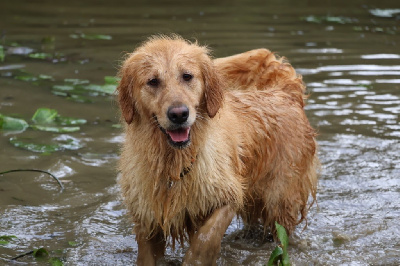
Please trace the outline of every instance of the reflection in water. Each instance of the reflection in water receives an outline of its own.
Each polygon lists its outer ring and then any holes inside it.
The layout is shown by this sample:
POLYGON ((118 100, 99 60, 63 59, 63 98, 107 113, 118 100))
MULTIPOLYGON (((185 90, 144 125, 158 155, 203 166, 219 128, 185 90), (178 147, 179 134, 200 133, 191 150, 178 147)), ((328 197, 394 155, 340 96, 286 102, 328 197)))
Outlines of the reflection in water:
MULTIPOLYGON (((178 1, 152 3, 138 2, 134 4, 123 1, 104 2, 96 6, 73 0, 67 6, 44 0, 40 5, 26 0, 4 3, 0 11, 0 113, 24 119, 30 123, 31 114, 39 107, 53 108, 70 117, 79 117, 88 121, 79 132, 61 135, 29 129, 22 133, 0 131, 0 171, 31 167, 53 172, 63 181, 66 189, 60 194, 56 183, 39 174, 14 174, 0 177, 0 235, 15 235, 19 238, 1 246, 0 264, 7 264, 9 259, 38 247, 46 247, 56 257, 71 265, 127 265, 136 259, 137 247, 132 234, 132 226, 120 201, 115 183, 117 158, 123 137, 117 125, 120 117, 112 95, 101 91, 105 76, 114 76, 125 52, 130 52, 149 34, 176 32, 188 38, 196 37, 201 43, 211 45, 216 56, 224 56, 255 48, 266 47, 289 59, 306 82, 310 96, 306 110, 311 123, 319 130, 319 151, 323 167, 319 184, 318 205, 310 210, 307 230, 302 223, 290 239, 289 253, 295 265, 397 265, 400 260, 400 229, 398 223, 400 216, 400 89, 399 38, 398 14, 391 1, 382 1, 380 9, 375 9, 376 1, 364 1, 362 6, 355 2, 340 0, 333 3, 290 1, 279 2, 252 1, 234 1, 227 6, 223 2, 182 4, 178 1), (41 143, 70 141, 70 149, 48 154, 35 153, 15 148, 8 141, 17 135, 41 143), (79 86, 84 82, 92 84, 91 91, 79 86)), ((275 245, 255 232, 246 231, 240 220, 233 220, 223 243, 219 265, 264 265, 275 245)), ((185 249, 168 250, 165 264, 181 261, 185 249)), ((27 256, 18 260, 30 265, 43 263, 27 256)))

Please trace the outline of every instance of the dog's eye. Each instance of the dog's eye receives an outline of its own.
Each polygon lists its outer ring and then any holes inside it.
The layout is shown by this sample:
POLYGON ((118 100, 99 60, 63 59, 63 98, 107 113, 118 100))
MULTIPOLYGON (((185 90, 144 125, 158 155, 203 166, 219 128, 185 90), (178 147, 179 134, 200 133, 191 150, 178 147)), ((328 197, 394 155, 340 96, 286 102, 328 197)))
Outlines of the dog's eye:
POLYGON ((158 86, 160 82, 157 78, 154 78, 150 80, 146 83, 150 86, 155 87, 156 87, 158 86))
POLYGON ((194 77, 190 74, 186 73, 182 75, 183 80, 185 81, 189 81, 194 77))

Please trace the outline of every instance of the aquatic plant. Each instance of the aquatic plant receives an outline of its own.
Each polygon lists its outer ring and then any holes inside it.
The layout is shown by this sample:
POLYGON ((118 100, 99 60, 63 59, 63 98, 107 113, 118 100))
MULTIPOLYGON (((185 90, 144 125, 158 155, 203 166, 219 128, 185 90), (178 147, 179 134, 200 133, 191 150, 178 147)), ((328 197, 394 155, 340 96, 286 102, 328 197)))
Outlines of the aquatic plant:
POLYGON ((277 233, 277 237, 280 242, 280 243, 273 251, 270 256, 270 258, 268 262, 268 266, 278 265, 281 266, 288 266, 290 265, 290 261, 289 256, 287 251, 288 241, 288 236, 286 232, 285 228, 276 222, 275 221, 275 225, 277 233))
MULTIPOLYGON (((86 119, 81 119, 68 117, 64 117, 58 114, 57 110, 46 108, 38 108, 31 119, 32 123, 29 123, 22 119, 7 116, 0 114, 0 130, 10 131, 14 133, 20 133, 24 131, 29 127, 35 130, 57 133, 69 133, 76 132, 80 130, 79 126, 87 123, 86 119)), ((49 154, 56 151, 65 150, 75 150, 82 147, 80 141, 70 136, 57 137, 57 143, 45 144, 34 143, 30 140, 13 136, 9 140, 13 146, 30 151, 45 154, 49 154)))

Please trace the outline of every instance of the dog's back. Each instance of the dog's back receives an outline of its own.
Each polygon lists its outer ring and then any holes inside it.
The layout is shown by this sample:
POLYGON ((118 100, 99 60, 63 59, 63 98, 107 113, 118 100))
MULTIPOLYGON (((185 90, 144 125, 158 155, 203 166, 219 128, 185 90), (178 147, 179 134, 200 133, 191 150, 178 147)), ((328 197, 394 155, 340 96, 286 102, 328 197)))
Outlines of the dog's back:
POLYGON ((303 106, 305 105, 306 93, 306 87, 303 82, 302 78, 286 60, 285 58, 279 58, 273 53, 266 49, 258 49, 223 58, 218 58, 213 61, 220 74, 223 78, 227 89, 231 90, 235 89, 246 90, 255 90, 280 89, 286 92, 303 106))

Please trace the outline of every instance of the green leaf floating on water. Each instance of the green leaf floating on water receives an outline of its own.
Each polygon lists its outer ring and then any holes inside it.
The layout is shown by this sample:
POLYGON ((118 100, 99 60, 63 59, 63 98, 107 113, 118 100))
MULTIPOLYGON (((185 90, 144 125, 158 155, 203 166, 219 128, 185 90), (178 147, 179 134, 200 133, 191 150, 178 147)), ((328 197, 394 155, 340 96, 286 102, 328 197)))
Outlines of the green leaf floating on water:
POLYGON ((105 84, 110 84, 114 85, 118 84, 118 83, 120 79, 121 78, 119 78, 112 76, 105 76, 104 78, 105 84))
POLYGON ((5 54, 4 49, 2 45, 0 45, 0 62, 4 62, 5 56, 5 54))
POLYGON ((80 127, 63 127, 49 126, 31 125, 32 128, 36 130, 51 132, 58 133, 68 133, 75 132, 80 130, 80 127))
POLYGON ((37 124, 50 124, 54 122, 58 114, 58 113, 56 110, 47 108, 38 108, 32 118, 32 121, 37 124))
POLYGON ((38 80, 38 77, 35 76, 31 74, 27 73, 23 73, 23 74, 18 75, 14 77, 15 79, 26 82, 33 82, 38 80))
POLYGON ((29 58, 45 60, 50 60, 59 59, 65 56, 63 55, 65 54, 59 53, 52 54, 48 53, 30 53, 28 56, 29 58))
POLYGON ((61 117, 55 109, 43 108, 39 108, 32 117, 32 121, 36 124, 30 126, 34 129, 38 130, 59 133, 67 133, 79 131, 80 127, 75 125, 82 125, 88 122, 84 119, 79 119, 67 117, 61 117), (76 127, 71 127, 73 124, 76 127), (57 125, 63 126, 61 127, 57 125))
POLYGON ((36 258, 44 258, 49 256, 49 252, 44 248, 38 248, 40 249, 35 249, 33 253, 33 256, 36 258))
POLYGON ((47 108, 39 108, 35 113, 32 118, 33 124, 29 125, 26 121, 22 119, 14 118, 0 114, 0 130, 17 131, 21 132, 30 126, 32 128, 36 130, 52 132, 59 133, 69 133, 79 131, 80 127, 77 125, 82 125, 88 122, 84 119, 80 119, 68 117, 64 117, 60 116, 56 110, 47 108))
POLYGON ((28 55, 30 58, 39 59, 50 59, 54 56, 48 53, 32 53, 28 55))
POLYGON ((64 79, 64 82, 67 83, 74 85, 87 84, 91 83, 90 82, 89 80, 83 79, 75 79, 69 78, 71 79, 64 79))
POLYGON ((119 79, 115 77, 109 76, 105 76, 103 85, 94 84, 90 84, 89 80, 77 79, 65 79, 64 84, 54 85, 52 88, 52 93, 58 96, 65 97, 76 102, 88 103, 92 102, 91 98, 98 96, 105 96, 112 95, 115 93, 119 79))
POLYGON ((98 34, 86 34, 80 33, 82 34, 71 34, 70 37, 74 39, 80 39, 78 38, 89 40, 112 40, 112 36, 108 35, 98 34))
POLYGON ((19 71, 15 74, 14 79, 15 79, 26 82, 30 82, 33 84, 37 84, 38 82, 45 81, 52 81, 54 80, 52 76, 43 74, 35 75, 31 73, 28 73, 24 71, 19 71))
POLYGON ((351 18, 347 17, 335 16, 319 16, 309 15, 311 16, 301 17, 301 20, 308 22, 321 24, 320 23, 330 22, 328 23, 346 24, 353 23, 355 20, 351 18))
POLYGON ((0 240, 11 241, 13 239, 18 238, 14 235, 2 235, 1 237, 0 235, 0 240))
POLYGON ((110 94, 110 95, 114 93, 117 87, 117 85, 109 84, 99 85, 92 84, 82 87, 87 90, 92 91, 103 93, 110 94))
POLYGON ((13 235, 2 235, 4 236, 0 236, 0 245, 5 245, 9 244, 9 243, 12 239, 16 239, 17 237, 13 235))
POLYGON ((79 125, 83 125, 87 123, 87 120, 83 119, 72 118, 68 117, 57 116, 55 120, 56 123, 60 125, 66 126, 79 125))
POLYGON ((75 139, 66 137, 66 139, 61 139, 58 143, 54 144, 45 144, 35 143, 30 141, 24 140, 19 139, 19 138, 14 137, 9 140, 11 144, 18 148, 24 149, 32 152, 48 154, 58 151, 67 150, 76 150, 81 148, 82 146, 79 141, 75 139))
POLYGON ((388 18, 393 17, 398 14, 400 14, 400 9, 373 9, 369 10, 371 14, 375 16, 380 17, 388 18))
POLYGON ((75 247, 79 245, 79 243, 74 241, 68 241, 68 244, 73 247, 75 247))
POLYGON ((10 141, 11 144, 18 148, 21 148, 30 151, 40 153, 50 153, 61 150, 63 148, 59 145, 55 144, 43 144, 31 143, 20 140, 16 138, 11 138, 10 141))
POLYGON ((50 257, 49 262, 52 266, 63 266, 63 262, 58 258, 51 258, 50 257))
POLYGON ((21 119, 14 118, 6 116, 0 114, 0 129, 4 130, 15 131, 23 131, 30 126, 28 124, 25 120, 21 119))

